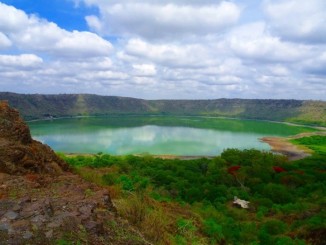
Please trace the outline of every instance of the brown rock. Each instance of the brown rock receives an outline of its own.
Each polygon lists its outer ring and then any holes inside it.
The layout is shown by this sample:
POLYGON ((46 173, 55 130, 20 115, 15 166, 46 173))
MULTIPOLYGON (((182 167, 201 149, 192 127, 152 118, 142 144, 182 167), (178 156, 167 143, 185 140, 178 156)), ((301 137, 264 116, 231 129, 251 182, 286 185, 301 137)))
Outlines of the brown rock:
POLYGON ((9 211, 4 214, 4 215, 7 219, 12 220, 14 220, 18 218, 19 216, 19 214, 13 211, 9 211))
POLYGON ((10 108, 7 102, 0 102, 0 172, 12 174, 39 173, 45 173, 56 174, 60 173, 64 170, 68 170, 68 165, 56 155, 50 147, 32 139, 29 129, 25 122, 21 119, 17 110, 10 108))

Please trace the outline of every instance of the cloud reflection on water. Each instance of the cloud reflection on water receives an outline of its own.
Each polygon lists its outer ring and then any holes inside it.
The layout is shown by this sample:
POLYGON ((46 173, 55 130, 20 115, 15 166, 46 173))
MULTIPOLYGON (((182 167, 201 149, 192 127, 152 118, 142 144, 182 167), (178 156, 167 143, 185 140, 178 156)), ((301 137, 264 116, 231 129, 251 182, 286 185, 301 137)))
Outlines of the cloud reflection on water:
POLYGON ((49 135, 39 135, 35 138, 53 147, 56 151, 69 152, 90 153, 103 152, 116 155, 141 153, 160 154, 187 155, 217 155, 227 148, 237 148, 241 149, 250 148, 254 148, 268 150, 269 146, 257 140, 264 135, 253 133, 247 133, 194 128, 182 127, 166 127, 147 125, 142 127, 122 128, 103 128, 88 132, 72 133, 62 132, 49 135))

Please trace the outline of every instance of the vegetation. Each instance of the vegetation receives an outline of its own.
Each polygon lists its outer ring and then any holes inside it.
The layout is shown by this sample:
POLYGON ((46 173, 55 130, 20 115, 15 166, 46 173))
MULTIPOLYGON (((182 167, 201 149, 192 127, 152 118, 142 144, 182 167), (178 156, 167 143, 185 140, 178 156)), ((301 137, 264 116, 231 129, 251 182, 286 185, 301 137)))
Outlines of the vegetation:
POLYGON ((8 100, 10 105, 18 109, 26 120, 53 117, 90 116, 117 115, 147 115, 210 116, 219 116, 239 118, 294 122, 304 124, 326 126, 326 102, 322 101, 280 100, 259 100, 237 99, 196 100, 145 100, 130 98, 107 96, 101 96, 85 94, 76 94, 44 95, 34 94, 30 95, 0 92, 0 100, 8 100))
POLYGON ((300 112, 299 114, 292 118, 288 118, 287 121, 302 124, 313 124, 317 125, 326 126, 326 113, 325 102, 321 101, 305 101, 299 110, 300 112))
POLYGON ((325 136, 321 136, 317 135, 316 136, 306 137, 301 138, 292 140, 292 141, 294 144, 303 145, 309 148, 320 155, 322 155, 326 153, 326 138, 325 136))
POLYGON ((288 162, 285 157, 267 152, 261 152, 253 149, 240 151, 236 149, 225 150, 221 155, 210 159, 204 158, 191 160, 167 159, 154 158, 148 155, 142 156, 113 156, 99 153, 94 156, 62 156, 78 173, 88 180, 104 186, 108 189, 120 215, 126 218, 136 227, 151 241, 156 244, 241 244, 322 244, 325 240, 326 228, 325 219, 326 169, 325 136, 313 136, 295 140, 299 144, 304 144, 317 152, 310 157, 294 162, 288 162), (249 209, 242 209, 233 205, 234 196, 249 201, 249 209))

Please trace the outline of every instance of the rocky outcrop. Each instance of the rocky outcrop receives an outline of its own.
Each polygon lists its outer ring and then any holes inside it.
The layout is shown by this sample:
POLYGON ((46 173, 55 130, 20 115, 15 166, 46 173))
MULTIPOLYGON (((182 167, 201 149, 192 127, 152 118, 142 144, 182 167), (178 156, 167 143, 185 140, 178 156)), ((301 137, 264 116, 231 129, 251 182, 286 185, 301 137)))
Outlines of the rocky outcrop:
POLYGON ((9 107, 7 102, 0 102, 0 245, 5 244, 13 245, 28 244, 42 245, 47 244, 92 244, 96 245, 107 244, 150 244, 125 221, 118 217, 108 191, 104 188, 84 180, 79 176, 68 171, 68 166, 65 162, 58 158, 51 148, 32 139, 28 127, 20 117, 18 111, 9 107))
POLYGON ((68 165, 57 156, 50 147, 32 139, 29 128, 19 115, 18 111, 9 107, 8 103, 5 101, 0 101, 0 172, 12 174, 39 173, 57 174, 68 169, 68 165))
POLYGON ((96 245, 113 244, 121 245, 128 244, 149 244, 144 240, 140 234, 130 227, 128 223, 118 217, 107 190, 92 183, 85 181, 77 175, 65 171, 63 174, 54 176, 52 175, 41 174, 12 175, 0 173, 0 244, 16 245, 31 244, 35 245, 54 244, 92 244, 96 245))

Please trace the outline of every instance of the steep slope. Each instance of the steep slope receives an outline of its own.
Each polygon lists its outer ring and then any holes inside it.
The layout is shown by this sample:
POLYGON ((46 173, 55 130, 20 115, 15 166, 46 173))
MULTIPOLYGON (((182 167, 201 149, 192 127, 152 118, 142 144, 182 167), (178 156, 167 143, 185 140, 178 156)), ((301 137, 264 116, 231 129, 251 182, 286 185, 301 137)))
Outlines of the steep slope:
POLYGON ((124 115, 128 114, 139 115, 186 115, 209 116, 220 116, 253 119, 299 122, 299 123, 326 126, 326 101, 280 100, 260 100, 238 99, 195 100, 145 100, 132 98, 83 94, 70 94, 50 95, 28 94, 0 93, 0 100, 8 100, 10 105, 18 109, 26 120, 50 117, 81 116, 94 115, 110 115, 115 114, 124 115))
POLYGON ((9 107, 7 102, 0 102, 0 244, 41 244, 149 244, 126 222, 118 218, 107 189, 85 181, 79 176, 67 171, 69 166, 55 154, 51 148, 32 139, 28 127, 20 117, 18 111, 9 107))
POLYGON ((32 172, 57 174, 68 168, 67 164, 57 157, 51 148, 36 141, 31 138, 30 132, 28 127, 19 116, 19 112, 9 107, 7 102, 0 102, 0 171, 11 174, 32 172))

